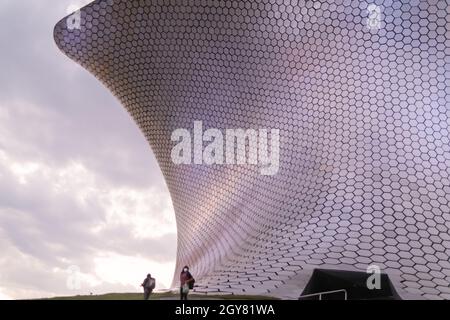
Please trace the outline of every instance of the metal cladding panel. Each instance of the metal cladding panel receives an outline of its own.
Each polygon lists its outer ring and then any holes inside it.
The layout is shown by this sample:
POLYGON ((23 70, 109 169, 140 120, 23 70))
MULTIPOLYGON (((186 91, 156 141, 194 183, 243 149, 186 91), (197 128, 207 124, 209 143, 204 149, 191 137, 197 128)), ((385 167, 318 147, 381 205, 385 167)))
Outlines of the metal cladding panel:
POLYGON ((199 285, 198 292, 273 293, 296 284, 296 277, 316 267, 339 269, 364 270, 372 263, 397 279, 397 290, 430 298, 450 298, 450 184, 449 180, 450 156, 449 131, 450 101, 450 10, 446 0, 422 1, 371 1, 380 9, 381 19, 375 28, 368 23, 370 2, 348 0, 304 1, 299 0, 255 1, 151 1, 99 0, 81 9, 80 28, 68 28, 67 19, 61 20, 54 29, 55 42, 62 51, 97 77, 121 102, 141 129, 157 158, 170 192, 175 210, 178 232, 177 263, 173 286, 183 265, 190 265, 199 285), (174 143, 169 139, 176 128, 192 128, 195 120, 202 120, 204 128, 275 128, 280 130, 280 166, 276 175, 261 175, 257 167, 250 165, 175 165, 169 156, 174 143))

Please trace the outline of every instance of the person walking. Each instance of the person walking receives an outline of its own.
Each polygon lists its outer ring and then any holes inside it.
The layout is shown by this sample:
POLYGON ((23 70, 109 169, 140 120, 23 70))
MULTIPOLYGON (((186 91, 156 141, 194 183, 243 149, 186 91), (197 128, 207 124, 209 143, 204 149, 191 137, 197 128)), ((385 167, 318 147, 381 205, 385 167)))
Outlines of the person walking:
POLYGON ((195 280, 189 271, 189 266, 184 266, 180 274, 180 300, 187 300, 187 297, 190 289, 193 289, 195 281, 195 280))
POLYGON ((141 285, 143 287, 144 291, 144 300, 148 300, 152 292, 155 287, 156 283, 155 279, 151 277, 151 274, 148 274, 141 285))

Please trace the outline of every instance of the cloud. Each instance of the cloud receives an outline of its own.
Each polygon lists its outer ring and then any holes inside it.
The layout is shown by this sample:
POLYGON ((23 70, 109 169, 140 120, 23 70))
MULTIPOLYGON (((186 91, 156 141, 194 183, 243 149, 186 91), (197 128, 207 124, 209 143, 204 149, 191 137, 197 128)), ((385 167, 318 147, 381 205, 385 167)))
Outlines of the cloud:
POLYGON ((176 230, 172 204, 158 165, 144 137, 127 113, 103 86, 93 77, 61 53, 53 42, 52 33, 54 24, 66 14, 66 9, 71 3, 81 7, 90 1, 40 1, 14 0, 0 3, 0 38, 9 45, 3 47, 0 60, 0 162, 0 278, 0 298, 30 298, 66 294, 100 293, 110 291, 135 291, 148 271, 156 276, 160 287, 170 285, 176 252, 176 230), (80 269, 81 288, 74 290, 67 287, 71 265, 80 269))
POLYGON ((170 286, 175 255, 176 234, 173 211, 168 195, 160 192, 156 188, 134 189, 109 185, 106 181, 99 178, 80 163, 73 162, 60 167, 52 167, 36 161, 20 162, 0 150, 0 176, 2 180, 0 187, 0 236, 3 240, 0 248, 4 255, 0 262, 0 269, 2 273, 1 286, 7 294, 21 293, 35 296, 44 292, 50 295, 70 293, 64 285, 67 277, 64 271, 72 265, 79 266, 87 278, 84 289, 104 291, 107 284, 118 284, 117 290, 135 291, 139 288, 126 282, 140 277, 150 271, 159 277, 160 285, 170 286), (16 289, 12 291, 4 287, 5 282, 16 289), (128 263, 128 267, 122 267, 128 263))
MULTIPOLYGON (((158 178, 160 171, 145 139, 126 111, 103 85, 85 70, 62 54, 53 41, 53 28, 56 22, 66 14, 66 8, 71 1, 32 1, 18 0, 13 2, 7 2, 0 11, 0 38, 9 45, 2 49, 0 64, 1 69, 0 78, 0 109, 7 109, 3 115, 15 120, 9 125, 15 129, 10 132, 16 137, 7 144, 9 150, 17 150, 23 158, 39 157, 48 162, 58 162, 81 157, 84 162, 111 181, 143 186, 148 182, 147 178, 158 178), (18 140, 22 143, 13 143, 18 140)), ((155 179, 162 190, 166 187, 161 179, 155 179)))

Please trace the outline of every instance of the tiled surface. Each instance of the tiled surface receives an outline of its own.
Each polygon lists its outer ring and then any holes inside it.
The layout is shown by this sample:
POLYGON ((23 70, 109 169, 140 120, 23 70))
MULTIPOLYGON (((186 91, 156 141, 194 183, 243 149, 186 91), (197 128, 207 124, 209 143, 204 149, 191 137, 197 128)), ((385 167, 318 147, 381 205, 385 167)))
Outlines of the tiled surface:
POLYGON ((382 10, 381 29, 370 30, 366 25, 368 4, 363 1, 201 1, 146 1, 102 0, 83 8, 81 30, 68 30, 64 19, 55 27, 55 40, 60 49, 100 79, 122 103, 144 133, 159 162, 173 200, 178 226, 177 272, 188 263, 198 279, 198 290, 245 293, 275 292, 284 286, 289 286, 302 271, 319 266, 365 270, 368 264, 377 263, 386 273, 399 275, 398 289, 428 298, 450 298, 450 208, 450 147, 449 143, 450 89, 450 9, 446 1, 374 1, 382 10), (170 159, 170 133, 177 128, 192 128, 194 120, 202 120, 204 127, 229 128, 280 128, 280 170, 276 176, 262 176, 254 166, 175 166, 170 159))

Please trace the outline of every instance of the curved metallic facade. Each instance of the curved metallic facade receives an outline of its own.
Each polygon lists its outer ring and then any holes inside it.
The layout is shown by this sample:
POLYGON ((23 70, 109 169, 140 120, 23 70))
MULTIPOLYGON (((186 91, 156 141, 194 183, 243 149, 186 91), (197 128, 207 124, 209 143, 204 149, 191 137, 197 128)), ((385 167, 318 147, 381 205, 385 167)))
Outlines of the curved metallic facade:
POLYGON ((121 102, 142 130, 157 158, 172 197, 178 229, 178 252, 174 285, 181 266, 190 264, 202 292, 267 293, 286 297, 298 295, 314 267, 365 271, 368 265, 375 264, 389 274, 401 295, 413 294, 426 298, 450 298, 450 180, 449 118, 450 114, 450 8, 445 0, 423 1, 372 1, 381 12, 377 27, 370 23, 369 2, 348 0, 304 1, 291 0, 259 1, 151 1, 99 0, 81 9, 81 28, 69 29, 65 18, 56 25, 54 35, 60 49, 102 81, 121 102), (262 176, 254 165, 227 166, 176 165, 171 162, 171 132, 177 128, 192 128, 194 120, 202 120, 204 127, 225 128, 280 128, 280 170, 275 176, 262 176))

